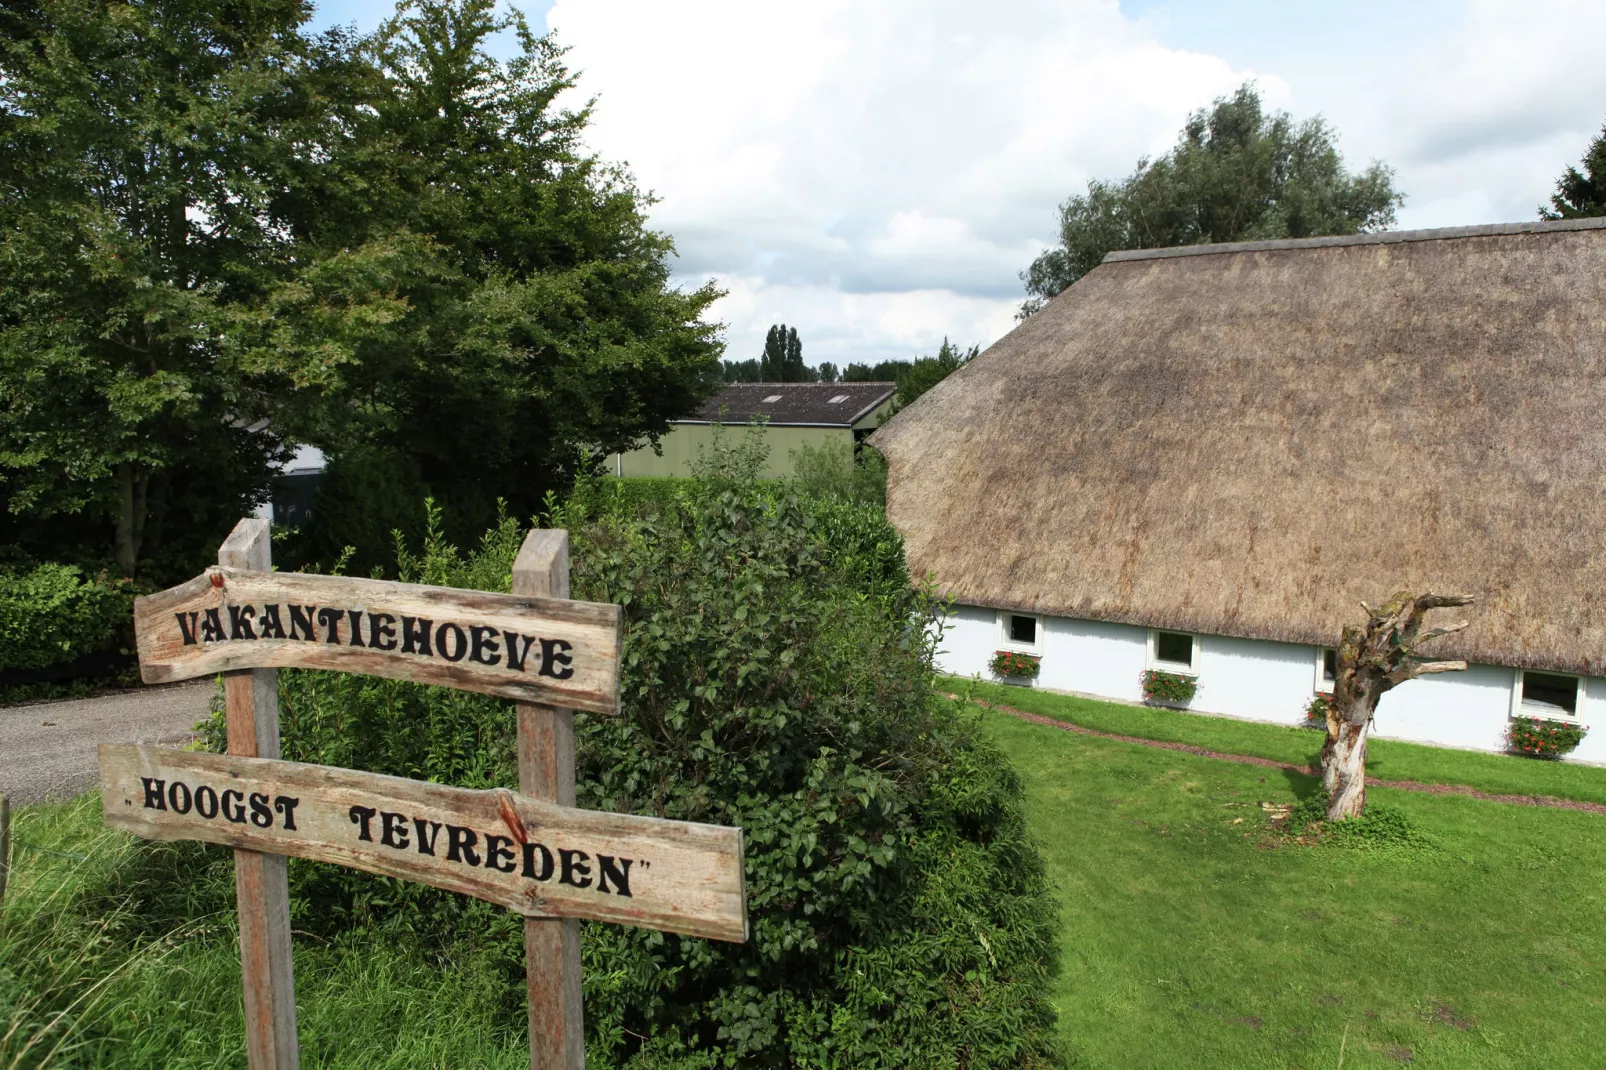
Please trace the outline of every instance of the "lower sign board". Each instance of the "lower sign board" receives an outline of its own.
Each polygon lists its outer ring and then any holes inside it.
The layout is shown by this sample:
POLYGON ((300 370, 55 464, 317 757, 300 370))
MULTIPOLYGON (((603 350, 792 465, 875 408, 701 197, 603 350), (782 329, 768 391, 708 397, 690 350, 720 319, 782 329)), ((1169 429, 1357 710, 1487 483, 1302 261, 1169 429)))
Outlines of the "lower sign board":
POLYGON ((477 896, 531 917, 570 917, 630 924, 737 943, 747 938, 742 829, 563 807, 504 790, 474 790, 332 767, 132 745, 104 744, 98 747, 105 822, 151 840, 203 840, 263 852, 325 861, 477 896))

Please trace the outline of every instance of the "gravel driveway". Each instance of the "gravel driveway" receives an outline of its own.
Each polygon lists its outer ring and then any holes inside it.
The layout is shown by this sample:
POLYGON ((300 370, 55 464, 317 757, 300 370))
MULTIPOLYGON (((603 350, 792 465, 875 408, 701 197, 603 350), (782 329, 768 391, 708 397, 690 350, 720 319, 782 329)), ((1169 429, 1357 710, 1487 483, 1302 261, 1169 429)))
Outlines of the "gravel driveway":
POLYGON ((75 796, 98 784, 97 745, 102 742, 179 744, 194 737, 193 725, 206 717, 214 685, 209 680, 141 689, 88 698, 0 708, 0 794, 9 794, 14 805, 75 796))

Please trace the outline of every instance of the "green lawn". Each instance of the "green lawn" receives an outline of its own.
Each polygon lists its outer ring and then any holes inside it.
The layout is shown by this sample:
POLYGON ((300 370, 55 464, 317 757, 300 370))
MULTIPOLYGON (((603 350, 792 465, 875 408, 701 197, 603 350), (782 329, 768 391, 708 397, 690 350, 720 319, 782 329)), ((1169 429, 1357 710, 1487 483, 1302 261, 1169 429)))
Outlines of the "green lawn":
MULTIPOLYGON (((1339 1067, 1382 1067, 1600 1067, 1605 1059, 1599 1025, 1606 1017, 1606 816, 1383 789, 1369 791, 1370 802, 1399 808, 1439 843, 1429 850, 1375 852, 1284 844, 1271 834, 1260 801, 1288 803, 1314 786, 1310 778, 1065 732, 991 712, 984 721, 1021 772, 1028 792, 1028 814, 1063 907, 1063 953, 1056 1000, 1074 1067, 1339 1067)), ((1010 688, 1010 705, 1064 711, 1081 724, 1295 761, 1307 760, 1313 745, 1297 731, 1073 700, 1010 688)), ((1480 756, 1390 744, 1387 774, 1561 794, 1602 798, 1603 770, 1567 770, 1515 759, 1508 775, 1480 756)))
MULTIPOLYGON (((947 688, 959 694, 972 687, 975 700, 995 702, 1100 731, 1189 744, 1229 753, 1257 756, 1307 766, 1316 762, 1323 736, 1311 729, 1129 705, 951 677, 947 688)), ((1466 785, 1487 792, 1541 795, 1606 804, 1606 768, 1373 739, 1368 744, 1368 773, 1380 778, 1466 785)))

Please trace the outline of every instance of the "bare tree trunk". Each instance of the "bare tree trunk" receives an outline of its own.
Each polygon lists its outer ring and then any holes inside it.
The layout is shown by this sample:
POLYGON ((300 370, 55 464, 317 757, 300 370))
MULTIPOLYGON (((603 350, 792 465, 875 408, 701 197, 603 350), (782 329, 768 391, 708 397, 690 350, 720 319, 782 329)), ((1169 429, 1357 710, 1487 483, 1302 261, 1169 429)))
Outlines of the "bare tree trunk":
POLYGON ((1365 772, 1367 741, 1375 712, 1383 695, 1397 685, 1421 675, 1466 669, 1464 661, 1428 662, 1414 652, 1423 643, 1466 627, 1468 622, 1421 632, 1426 613, 1434 609, 1471 604, 1471 596, 1398 593, 1376 612, 1362 603, 1369 616, 1365 627, 1345 626, 1337 653, 1337 671, 1333 698, 1327 714, 1327 736, 1321 752, 1322 780, 1328 799, 1327 820, 1361 816, 1365 805, 1365 772))
POLYGON ((143 533, 147 509, 147 490, 150 476, 148 470, 136 469, 134 463, 125 461, 118 465, 119 505, 115 538, 115 558, 122 575, 128 578, 134 577, 137 560, 143 541, 143 533))

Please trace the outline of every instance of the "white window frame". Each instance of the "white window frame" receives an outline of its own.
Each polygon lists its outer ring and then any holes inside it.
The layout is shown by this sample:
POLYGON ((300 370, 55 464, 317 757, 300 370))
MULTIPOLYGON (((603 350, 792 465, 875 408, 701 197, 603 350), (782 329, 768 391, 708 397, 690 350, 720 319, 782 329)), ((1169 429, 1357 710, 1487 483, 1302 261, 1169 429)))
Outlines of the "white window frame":
POLYGON ((1200 674, 1201 656, 1201 636, 1197 633, 1185 632, 1178 629, 1150 629, 1148 633, 1147 650, 1147 669, 1195 677, 1200 674), (1158 638, 1161 633, 1191 636, 1192 642, 1192 665, 1186 665, 1176 662, 1162 661, 1158 656, 1158 638))
POLYGON ((1512 720, 1520 716, 1571 724, 1582 724, 1586 698, 1586 677, 1578 674, 1541 670, 1530 670, 1547 675, 1574 678, 1577 688, 1574 711, 1571 715, 1561 714, 1548 710, 1528 709, 1523 705, 1523 674, 1529 670, 1515 669, 1513 673, 1511 704, 1509 716, 1512 720))
POLYGON ((1330 693, 1336 685, 1336 673, 1334 680, 1330 681, 1325 678, 1325 656, 1328 651, 1333 651, 1335 655, 1335 670, 1336 668, 1336 649, 1318 646, 1315 650, 1314 679, 1313 692, 1318 693, 1330 693))
POLYGON ((1042 655, 1045 629, 1045 619, 1042 615, 1015 611, 999 610, 996 615, 997 628, 996 633, 997 645, 995 649, 1042 655), (1010 620, 1012 616, 1030 617, 1036 620, 1036 642, 1029 644, 1010 639, 1010 620))

